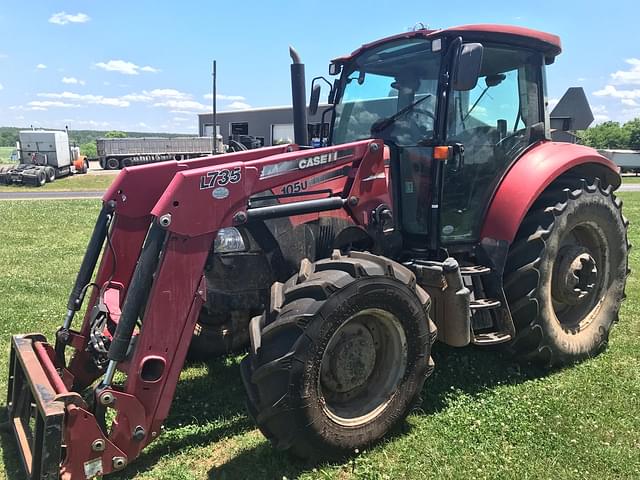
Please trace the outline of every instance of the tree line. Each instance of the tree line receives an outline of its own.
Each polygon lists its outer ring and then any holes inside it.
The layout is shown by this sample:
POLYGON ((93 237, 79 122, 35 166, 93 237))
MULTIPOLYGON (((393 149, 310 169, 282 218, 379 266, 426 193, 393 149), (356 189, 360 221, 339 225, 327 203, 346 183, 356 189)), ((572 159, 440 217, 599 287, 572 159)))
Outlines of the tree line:
POLYGON ((610 121, 605 122, 577 133, 581 143, 599 149, 623 149, 640 150, 640 117, 622 124, 618 122, 610 121))

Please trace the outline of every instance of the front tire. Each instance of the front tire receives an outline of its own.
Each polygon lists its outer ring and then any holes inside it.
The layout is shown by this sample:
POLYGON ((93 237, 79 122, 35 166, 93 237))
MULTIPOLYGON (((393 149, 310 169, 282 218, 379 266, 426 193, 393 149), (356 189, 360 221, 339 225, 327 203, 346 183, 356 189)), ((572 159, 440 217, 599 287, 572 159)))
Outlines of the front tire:
POLYGON ((379 439, 406 416, 418 398, 425 380, 432 370, 431 347, 436 335, 435 326, 429 318, 430 296, 416 284, 414 275, 406 268, 384 257, 356 252, 343 256, 336 250, 331 258, 312 263, 303 259, 300 271, 284 284, 274 283, 271 295, 271 307, 268 312, 252 320, 250 328, 251 345, 250 354, 242 361, 242 375, 248 395, 248 408, 262 432, 276 447, 304 458, 319 459, 339 458, 379 439))
POLYGON ((628 272, 627 221, 621 213, 622 202, 614 197, 609 186, 603 189, 598 178, 591 184, 581 181, 561 190, 551 190, 542 195, 527 215, 510 250, 505 271, 505 291, 516 328, 516 338, 507 346, 517 357, 550 366, 569 364, 596 355, 606 347, 611 326, 617 320, 628 272))

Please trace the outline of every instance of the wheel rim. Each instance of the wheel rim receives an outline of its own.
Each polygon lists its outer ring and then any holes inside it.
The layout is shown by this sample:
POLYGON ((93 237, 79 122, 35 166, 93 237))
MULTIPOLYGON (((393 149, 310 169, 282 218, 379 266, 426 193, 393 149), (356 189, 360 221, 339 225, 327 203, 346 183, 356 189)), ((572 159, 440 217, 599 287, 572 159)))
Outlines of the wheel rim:
POLYGON ((387 311, 375 307, 359 312, 348 319, 334 332, 323 354, 318 385, 325 413, 336 423, 346 426, 357 426, 368 422, 380 415, 388 405, 406 371, 407 357, 407 344, 404 329, 396 316, 387 311))
POLYGON ((580 330, 589 325, 594 317, 604 297, 606 283, 609 276, 609 251, 605 233, 598 225, 592 222, 586 222, 575 226, 563 236, 553 267, 551 287, 551 294, 554 313, 558 321, 563 327, 580 330))

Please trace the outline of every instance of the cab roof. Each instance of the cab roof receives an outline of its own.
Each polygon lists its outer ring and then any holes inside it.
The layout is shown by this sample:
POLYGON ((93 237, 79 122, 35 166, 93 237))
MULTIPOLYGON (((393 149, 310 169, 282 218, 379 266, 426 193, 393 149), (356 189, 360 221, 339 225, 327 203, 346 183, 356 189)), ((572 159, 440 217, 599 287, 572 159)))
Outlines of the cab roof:
POLYGON ((429 39, 448 38, 462 36, 465 41, 488 41, 526 47, 541 51, 550 61, 561 52, 561 42, 559 36, 523 27, 505 25, 483 24, 473 24, 433 30, 423 29, 398 34, 380 39, 363 45, 348 55, 336 58, 331 62, 341 64, 346 63, 364 51, 387 42, 400 39, 423 38, 429 39))

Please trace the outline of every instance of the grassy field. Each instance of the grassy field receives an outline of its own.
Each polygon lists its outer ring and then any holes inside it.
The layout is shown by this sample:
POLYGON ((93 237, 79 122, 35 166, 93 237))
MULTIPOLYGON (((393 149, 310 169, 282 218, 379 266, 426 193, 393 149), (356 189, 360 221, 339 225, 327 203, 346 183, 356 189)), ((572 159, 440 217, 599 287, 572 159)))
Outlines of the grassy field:
MULTIPOLYGON (((376 479, 469 478, 640 479, 640 283, 637 276, 630 277, 627 289, 628 299, 623 307, 620 324, 613 330, 608 350, 598 357, 571 368, 549 372, 517 365, 497 351, 468 348, 454 350, 437 344, 435 354, 436 370, 425 386, 422 405, 395 434, 377 446, 341 464, 309 465, 274 451, 249 420, 244 409, 244 393, 238 370, 239 357, 231 357, 185 367, 163 435, 117 478, 156 479, 294 479, 376 479)), ((17 202, 0 202, 0 389, 5 391, 10 334, 39 330, 51 338, 65 311, 66 300, 99 206, 97 201, 17 202)), ((0 436, 4 466, 0 465, 0 478, 20 479, 19 466, 13 438, 3 431, 0 436)), ((631 243, 640 244, 640 193, 623 193, 625 212, 631 221, 631 243)), ((640 267, 640 250, 631 250, 631 266, 635 273, 640 267)))
POLYGON ((74 191, 104 191, 111 183, 116 175, 109 174, 97 175, 75 175, 58 179, 51 183, 48 183, 41 187, 31 187, 20 185, 0 185, 0 192, 10 192, 45 191, 57 192, 74 191))
POLYGON ((13 147, 0 147, 0 164, 11 163, 12 163, 10 159, 11 152, 16 149, 13 147))
POLYGON ((635 175, 633 176, 624 176, 622 177, 623 183, 629 184, 633 184, 640 183, 640 177, 635 175))

